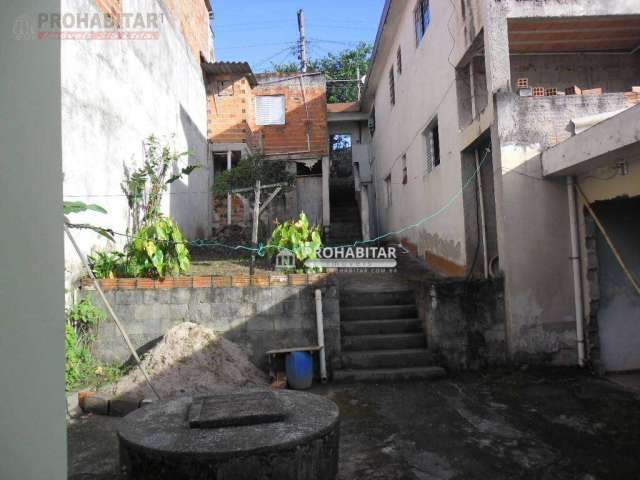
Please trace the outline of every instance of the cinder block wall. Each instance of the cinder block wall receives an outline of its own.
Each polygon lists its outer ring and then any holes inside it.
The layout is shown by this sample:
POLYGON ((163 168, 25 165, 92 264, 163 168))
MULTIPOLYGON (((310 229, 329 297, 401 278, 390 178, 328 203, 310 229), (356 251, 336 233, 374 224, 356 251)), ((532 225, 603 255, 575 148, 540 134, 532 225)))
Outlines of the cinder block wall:
MULTIPOLYGON (((340 321, 338 288, 334 285, 282 286, 263 288, 253 286, 241 287, 228 287, 112 290, 105 293, 139 353, 145 351, 159 341, 166 331, 178 323, 188 321, 203 325, 241 346, 255 364, 262 368, 267 368, 265 352, 271 349, 317 345, 317 335, 314 290, 319 287, 323 293, 323 305, 325 340, 328 367, 330 371, 338 366, 340 351, 340 321)), ((123 362, 131 357, 121 335, 112 321, 108 319, 98 327, 94 351, 98 359, 108 362, 123 362)), ((97 306, 102 304, 95 291, 86 290, 83 294, 91 296, 97 306)))
POLYGON ((445 280, 441 281, 425 281, 420 283, 415 294, 420 317, 424 322, 428 345, 439 363, 451 370, 474 370, 490 366, 505 365, 506 359, 504 289, 502 280, 484 281, 445 280))

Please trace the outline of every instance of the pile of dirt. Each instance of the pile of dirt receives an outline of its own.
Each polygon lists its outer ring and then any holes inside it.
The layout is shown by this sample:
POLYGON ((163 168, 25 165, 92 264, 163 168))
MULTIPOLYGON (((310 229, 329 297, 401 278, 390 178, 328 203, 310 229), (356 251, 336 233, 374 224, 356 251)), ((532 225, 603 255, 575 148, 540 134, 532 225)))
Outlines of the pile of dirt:
MULTIPOLYGON (((194 323, 184 322, 170 329, 159 343, 143 356, 142 363, 155 388, 163 398, 187 394, 197 394, 215 391, 221 391, 245 386, 249 387, 264 386, 268 384, 266 375, 250 362, 249 358, 238 345, 217 335, 210 329, 194 323)), ((115 397, 140 398, 154 398, 153 394, 139 369, 135 366, 128 374, 115 383, 100 389, 101 393, 115 397)))

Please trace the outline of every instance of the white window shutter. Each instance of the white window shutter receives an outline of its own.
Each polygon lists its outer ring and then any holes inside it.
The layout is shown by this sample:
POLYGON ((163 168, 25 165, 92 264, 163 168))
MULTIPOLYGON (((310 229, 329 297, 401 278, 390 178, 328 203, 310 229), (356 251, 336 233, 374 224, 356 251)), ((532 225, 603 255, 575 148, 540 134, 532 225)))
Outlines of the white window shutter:
POLYGON ((256 125, 260 126, 269 125, 285 125, 285 97, 281 95, 279 96, 259 96, 255 97, 256 125))

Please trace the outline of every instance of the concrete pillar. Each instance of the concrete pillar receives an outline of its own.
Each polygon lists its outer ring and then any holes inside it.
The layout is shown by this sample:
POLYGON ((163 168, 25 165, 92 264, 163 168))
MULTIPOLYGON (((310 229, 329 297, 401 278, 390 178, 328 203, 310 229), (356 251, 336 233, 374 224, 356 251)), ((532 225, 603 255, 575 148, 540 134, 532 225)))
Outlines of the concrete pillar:
MULTIPOLYGON (((232 211, 232 195, 228 192, 227 199, 227 225, 231 225, 232 211)), ((232 153, 229 149, 227 152, 227 171, 229 171, 232 167, 232 153)))
MULTIPOLYGON (((502 2, 489 1, 485 3, 485 25, 484 32, 486 72, 487 78, 487 89, 490 95, 499 91, 511 91, 511 86, 508 29, 507 14, 508 7, 502 2)), ((471 67, 473 69, 473 61, 471 67)))
POLYGON ((370 222, 368 190, 368 185, 362 184, 360 192, 361 215, 362 237, 365 241, 371 239, 370 230, 370 222))
POLYGON ((322 158, 322 222, 326 231, 330 226, 330 196, 329 189, 330 167, 330 160, 328 156, 322 158))
POLYGON ((2 307, 0 343, 0 374, 1 395, 0 408, 0 479, 67 479, 64 363, 65 359, 64 274, 61 102, 61 42, 53 39, 39 40, 33 35, 38 14, 60 15, 60 0, 23 0, 19 2, 0 2, 0 64, 4 65, 0 87, 0 116, 3 120, 0 130, 0 222, 2 229, 0 244, 0 303, 2 307))

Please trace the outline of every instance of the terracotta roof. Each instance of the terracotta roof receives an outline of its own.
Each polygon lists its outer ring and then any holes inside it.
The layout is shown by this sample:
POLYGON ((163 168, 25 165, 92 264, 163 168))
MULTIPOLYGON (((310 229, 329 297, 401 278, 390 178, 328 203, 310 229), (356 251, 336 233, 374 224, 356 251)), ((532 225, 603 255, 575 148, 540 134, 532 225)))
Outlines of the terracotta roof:
POLYGON ((348 102, 344 103, 331 103, 327 104, 327 112, 332 113, 360 112, 360 107, 359 102, 348 102))

